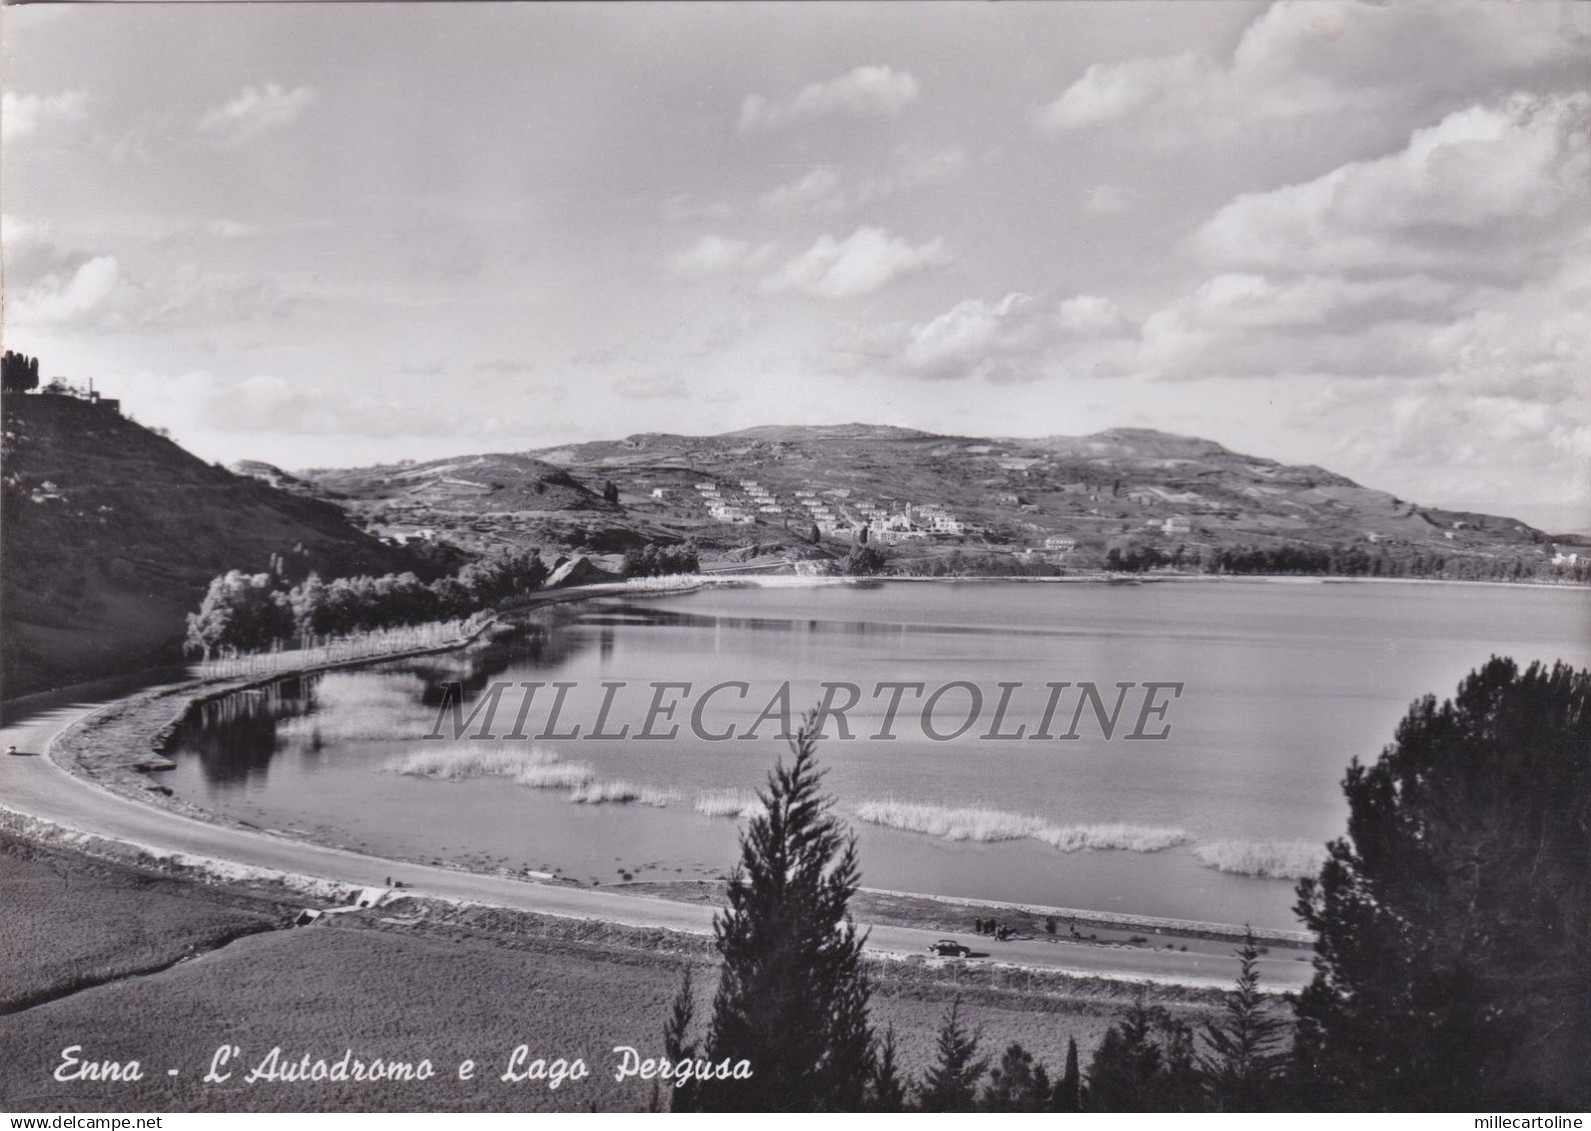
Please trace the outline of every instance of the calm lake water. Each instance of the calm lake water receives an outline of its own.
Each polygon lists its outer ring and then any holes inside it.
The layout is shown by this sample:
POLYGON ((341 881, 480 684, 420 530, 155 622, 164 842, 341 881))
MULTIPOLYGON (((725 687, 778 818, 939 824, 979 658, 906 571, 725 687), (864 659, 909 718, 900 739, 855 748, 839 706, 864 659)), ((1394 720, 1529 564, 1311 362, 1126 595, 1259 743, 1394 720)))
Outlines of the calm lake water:
MULTIPOLYGON (((1200 850, 1218 842, 1324 841, 1342 833, 1346 812, 1338 783, 1351 756, 1373 761, 1412 700, 1428 691, 1450 696, 1462 676, 1494 654, 1591 666, 1591 596, 1584 591, 1474 586, 1263 582, 1039 585, 967 583, 766 590, 712 589, 681 596, 597 602, 511 645, 299 681, 219 702, 186 729, 164 782, 189 801, 254 825, 382 854, 490 868, 550 870, 586 882, 697 880, 727 872, 736 857, 736 820, 696 811, 699 794, 758 786, 783 746, 766 723, 756 741, 611 739, 537 742, 542 755, 585 765, 594 780, 646 786, 651 804, 573 804, 566 790, 527 787, 499 774, 449 781, 391 772, 408 755, 478 759, 484 749, 524 757, 530 742, 427 743, 447 683, 463 683, 466 711, 490 682, 571 682, 561 718, 590 730, 609 680, 632 684, 615 696, 608 729, 643 724, 652 681, 747 682, 747 696, 717 695, 702 717, 710 730, 747 729, 786 680, 797 711, 818 701, 822 682, 972 682, 985 690, 985 724, 948 743, 926 738, 908 696, 890 742, 826 740, 819 749, 842 814, 868 802, 892 800, 1032 817, 1055 829, 1122 823, 1185 835, 1186 842, 1161 851, 1061 850, 1039 840, 962 841, 855 821, 867 887, 1291 928, 1292 882, 1222 872, 1201 863, 1200 850), (1096 682, 1113 703, 1115 683, 1180 682, 1185 688, 1164 714, 1171 736, 1160 742, 1105 740, 1086 714, 1079 741, 980 741, 1002 682, 1020 682, 1004 724, 1036 730, 1050 681, 1096 682)), ((850 714, 854 734, 876 733, 886 703, 868 697, 850 714)), ((522 692, 504 696, 498 732, 511 729, 522 692)), ((524 730, 540 733, 549 701, 542 690, 524 730)), ((952 728, 966 695, 944 699, 942 729, 952 728)), ((1061 733, 1075 700, 1062 699, 1061 733)))

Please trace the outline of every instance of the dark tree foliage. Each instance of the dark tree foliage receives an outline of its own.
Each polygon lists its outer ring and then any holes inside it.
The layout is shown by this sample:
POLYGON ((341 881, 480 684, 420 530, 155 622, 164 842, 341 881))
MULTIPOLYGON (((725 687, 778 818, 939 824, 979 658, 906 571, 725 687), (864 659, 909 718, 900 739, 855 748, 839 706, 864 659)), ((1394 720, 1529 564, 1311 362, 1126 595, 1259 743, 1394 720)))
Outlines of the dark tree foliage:
POLYGON ((1298 1064, 1306 1106, 1404 1110, 1591 1109, 1591 713, 1591 672, 1533 664, 1522 673, 1512 659, 1494 658, 1463 681, 1455 698, 1440 704, 1430 695, 1414 704, 1374 766, 1352 762, 1343 784, 1350 808, 1348 838, 1333 842, 1318 878, 1300 883, 1297 912, 1318 935, 1315 979, 1299 998, 1298 1064))
MULTIPOLYGON (((673 1064, 696 1059, 697 1045, 687 1037, 693 1025, 695 1010, 694 983, 691 969, 687 967, 664 1030, 664 1046, 666 1059, 673 1064)), ((670 1110, 678 1112, 698 1110, 698 1082, 692 1079, 676 1085, 671 1092, 670 1110)), ((660 1108, 655 1084, 652 1109, 660 1108)))
POLYGON ((749 1080, 703 1080, 699 1092, 700 1108, 711 1111, 856 1111, 863 1107, 873 1049, 868 1010, 871 987, 861 963, 863 941, 847 910, 861 878, 853 839, 820 790, 822 775, 816 764, 814 716, 808 715, 792 742, 793 761, 780 760, 759 796, 766 811, 750 820, 741 837, 741 858, 728 885, 728 909, 714 917, 716 945, 723 961, 704 1056, 710 1062, 749 1060, 754 1076, 749 1080))
POLYGON ((989 1080, 984 1089, 981 1106, 983 1110, 1005 1112, 1040 1112, 1051 1110, 1052 1086, 1047 1070, 1019 1043, 1013 1041, 1005 1050, 999 1062, 989 1073, 989 1080))
POLYGON ((506 551, 467 564, 456 575, 425 584, 413 573, 345 577, 326 582, 313 572, 298 585, 289 586, 282 573, 280 556, 272 555, 272 572, 249 576, 235 571, 213 579, 199 611, 189 615, 187 643, 207 653, 221 647, 256 651, 293 638, 305 639, 412 625, 442 618, 465 616, 541 587, 549 572, 536 550, 506 551))
POLYGON ((1132 546, 1126 548, 1112 547, 1107 550, 1105 568, 1112 571, 1139 572, 1163 566, 1174 566, 1182 564, 1180 549, 1175 555, 1169 555, 1152 546, 1132 546))
POLYGON ((1237 952, 1240 968, 1235 989, 1227 995, 1222 1018, 1204 1025, 1201 1035, 1207 1050, 1200 1063, 1207 1098, 1215 1111, 1250 1112, 1267 1110, 1275 1098, 1288 1059, 1284 1047, 1289 1022, 1269 1008, 1260 989, 1258 966, 1260 952, 1251 929, 1245 929, 1244 943, 1237 952))
POLYGON ((676 545, 665 545, 649 542, 643 547, 630 549, 625 552, 621 569, 624 577, 664 576, 699 572, 699 550, 694 541, 676 545))
POLYGON ((915 576, 1062 576, 1067 570, 1054 562, 1037 557, 1025 557, 1007 553, 967 554, 958 549, 943 557, 911 560, 897 567, 898 571, 915 576))
MULTIPOLYGON (((1572 566, 1552 566, 1549 555, 1525 550, 1509 555, 1446 552, 1409 546, 1376 546, 1373 552, 1359 545, 1298 545, 1270 547, 1232 546, 1209 550, 1202 561, 1205 572, 1229 574, 1292 574, 1381 577, 1421 577, 1475 580, 1514 580, 1533 577, 1560 577, 1570 580, 1584 580, 1588 574, 1583 562, 1572 566)), ((1120 568, 1136 568, 1125 563, 1120 568)))
POLYGON ((874 1112, 900 1112, 908 1110, 908 1099, 897 1061, 897 1047, 893 1026, 889 1026, 877 1044, 872 1059, 865 1103, 866 1110, 874 1112))
POLYGON ((1092 1058, 1088 1080, 1088 1109, 1101 1112, 1198 1111, 1202 1105, 1200 1083, 1194 1052, 1192 1031, 1186 1023, 1170 1015, 1163 1007, 1150 1007, 1142 996, 1108 1029, 1092 1058))
POLYGON ((277 578, 268 573, 250 574, 232 571, 212 579, 198 611, 187 616, 187 639, 190 646, 202 650, 207 655, 215 648, 255 649, 268 647, 274 642, 292 635, 293 619, 292 610, 285 596, 277 587, 277 578))
POLYGON ((1062 1076, 1056 1084, 1051 1109, 1060 1112, 1078 1112, 1084 1110, 1084 1099, 1077 1044, 1074 1036, 1068 1039, 1064 1070, 1062 1076))
POLYGON ((919 1089, 919 1109, 928 1112, 965 1112, 974 1110, 977 1097, 977 1085, 989 1067, 987 1061, 977 1057, 980 1034, 966 1030, 960 1019, 958 997, 944 1016, 937 1040, 935 1061, 928 1070, 919 1089))
POLYGON ((869 545, 856 545, 848 554, 842 565, 843 573, 852 576, 872 576, 883 572, 888 562, 888 556, 883 548, 869 545))
POLYGON ((606 481, 603 488, 602 495, 605 501, 611 504, 617 504, 619 500, 619 488, 611 481, 606 481))
POLYGON ((37 388, 39 384, 39 363, 37 358, 6 350, 0 362, 0 389, 8 393, 28 392, 37 388))

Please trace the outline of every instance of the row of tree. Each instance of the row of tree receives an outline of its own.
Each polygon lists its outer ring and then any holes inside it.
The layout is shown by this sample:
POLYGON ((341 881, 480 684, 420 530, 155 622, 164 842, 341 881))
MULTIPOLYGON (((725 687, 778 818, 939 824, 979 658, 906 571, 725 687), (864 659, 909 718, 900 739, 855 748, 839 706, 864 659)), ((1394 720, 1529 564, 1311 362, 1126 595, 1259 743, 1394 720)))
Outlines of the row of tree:
POLYGON ((1315 978, 1285 1012, 1262 994, 1252 934, 1238 952, 1240 974, 1220 1016, 1199 1029, 1140 998, 1112 1023, 1082 1074, 1074 1041, 1058 1079, 1019 1044, 1010 1044, 992 1068, 953 1005, 939 1032, 935 1061, 919 1082, 901 1078, 892 1032, 875 1033, 869 1009, 873 986, 847 905, 861 883, 856 844, 821 791, 810 715, 760 795, 765 810, 746 824, 725 910, 714 921, 720 980, 704 1035, 693 1037, 695 1000, 688 974, 663 1035, 669 1060, 749 1064, 751 1077, 702 1075, 672 1089, 674 1110, 731 1111, 903 1110, 1222 1111, 1287 1110, 1585 1110, 1591 1101, 1591 753, 1591 671, 1494 659, 1465 680, 1452 701, 1418 700, 1374 766, 1353 762, 1343 783, 1350 810, 1347 838, 1333 842, 1319 876, 1299 884, 1298 914, 1317 936, 1315 978))
POLYGON ((31 391, 39 386, 39 363, 38 358, 7 350, 0 359, 0 389, 8 393, 18 393, 31 391))
POLYGON ((1287 1075, 1286 1022, 1261 991, 1257 965, 1260 951, 1251 934, 1238 952, 1241 972, 1220 1017, 1197 1027, 1140 997, 1110 1025, 1093 1054, 1086 1076, 1080 1069, 1076 1038, 1069 1039, 1063 1071, 1056 1076, 1019 1042, 1009 1043, 995 1064, 980 1055, 981 1034, 967 1029, 960 1016, 958 999, 948 1011, 939 1030, 933 1063, 913 1087, 893 1083, 893 1035, 886 1034, 873 1088, 873 1101, 895 1104, 888 1110, 1038 1112, 1263 1111, 1283 1097, 1287 1075))
POLYGON ((509 551, 472 561, 456 573, 426 584, 411 572, 374 576, 354 576, 325 581, 312 572, 301 584, 289 584, 278 569, 252 575, 233 570, 212 580, 197 612, 187 617, 187 645, 207 656, 217 650, 259 651, 290 640, 343 635, 465 616, 541 587, 549 573, 537 550, 509 551))
POLYGON ((1167 551, 1153 545, 1139 544, 1108 548, 1104 567, 1112 571, 1139 572, 1160 568, 1197 568, 1207 573, 1242 575, 1298 575, 1368 577, 1410 577, 1458 580, 1520 580, 1552 578, 1583 582, 1591 579, 1591 562, 1555 566, 1541 553, 1510 555, 1446 552, 1408 548, 1368 550, 1359 546, 1288 545, 1267 547, 1237 546, 1192 550, 1180 545, 1167 551))

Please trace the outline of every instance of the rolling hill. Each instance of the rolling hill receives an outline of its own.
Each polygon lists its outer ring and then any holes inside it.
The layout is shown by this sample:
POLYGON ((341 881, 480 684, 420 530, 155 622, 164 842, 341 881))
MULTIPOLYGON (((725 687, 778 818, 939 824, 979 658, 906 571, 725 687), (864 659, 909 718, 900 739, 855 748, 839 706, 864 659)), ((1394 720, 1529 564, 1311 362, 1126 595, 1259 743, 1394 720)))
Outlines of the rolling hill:
POLYGON ((899 557, 1024 552, 1064 557, 1066 566, 1098 567, 1111 547, 1146 545, 1196 555, 1224 547, 1357 546, 1377 555, 1436 555, 1456 563, 1504 558, 1544 562, 1552 539, 1513 519, 1420 505, 1313 466, 1293 466, 1238 453, 1211 441, 1144 429, 1115 429, 1087 436, 1022 439, 948 436, 895 427, 851 424, 834 426, 766 426, 713 436, 648 433, 508 455, 486 455, 412 466, 304 473, 306 478, 347 501, 372 528, 400 522, 480 549, 498 542, 617 550, 641 540, 696 539, 711 557, 810 556, 813 526, 831 553, 844 554, 862 527, 899 557), (598 492, 610 481, 619 489, 618 506, 603 503, 598 492))
POLYGON ((353 527, 338 505, 273 488, 260 480, 208 464, 109 407, 65 395, 15 394, 3 398, 3 494, 0 498, 0 573, 5 629, 0 690, 8 698, 177 658, 187 613, 196 607, 211 577, 230 568, 264 571, 277 554, 291 577, 317 570, 324 576, 427 568, 424 562, 353 527))

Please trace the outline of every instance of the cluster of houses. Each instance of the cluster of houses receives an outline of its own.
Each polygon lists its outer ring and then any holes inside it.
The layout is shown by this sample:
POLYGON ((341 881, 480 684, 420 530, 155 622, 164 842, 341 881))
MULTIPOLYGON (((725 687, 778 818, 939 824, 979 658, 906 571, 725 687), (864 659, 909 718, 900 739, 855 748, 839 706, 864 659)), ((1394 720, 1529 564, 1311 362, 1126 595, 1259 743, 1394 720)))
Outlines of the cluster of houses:
POLYGON ((750 505, 743 504, 723 495, 718 484, 710 481, 695 483, 695 488, 711 516, 720 522, 738 525, 750 525, 755 522, 755 516, 750 505))
POLYGON ((871 538, 887 543, 937 535, 958 536, 967 533, 967 525, 943 505, 933 503, 884 505, 852 499, 848 488, 794 490, 787 500, 755 479, 739 479, 733 488, 711 481, 697 482, 693 488, 713 519, 726 524, 748 525, 758 521, 788 523, 793 519, 803 525, 808 521, 827 537, 856 537, 864 527, 871 538))

